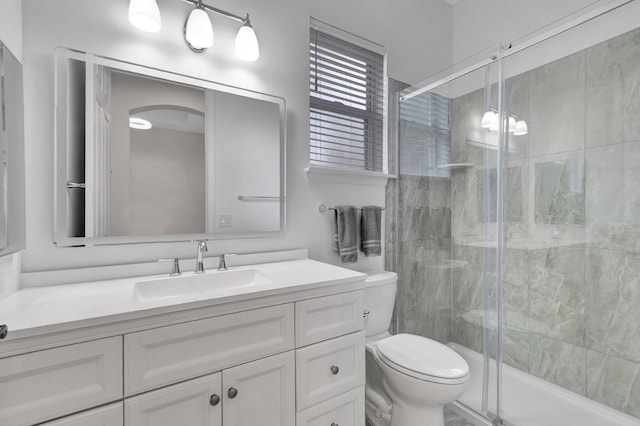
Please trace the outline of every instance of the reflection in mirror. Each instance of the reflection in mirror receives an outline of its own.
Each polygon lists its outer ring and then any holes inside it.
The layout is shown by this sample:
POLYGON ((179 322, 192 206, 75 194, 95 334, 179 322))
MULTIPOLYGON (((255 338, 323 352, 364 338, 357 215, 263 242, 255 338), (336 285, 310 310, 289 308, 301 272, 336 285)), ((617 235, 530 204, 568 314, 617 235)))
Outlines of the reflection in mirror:
POLYGON ((197 238, 229 238, 272 235, 284 229, 284 101, 279 98, 59 48, 56 55, 57 144, 56 177, 56 245, 80 245, 187 240, 197 238))
POLYGON ((25 248, 24 172, 23 99, 22 66, 18 60, 0 40, 0 255, 11 253, 25 248))
POLYGON ((584 224, 585 218, 584 205, 585 201, 584 190, 584 160, 580 157, 558 161, 540 162, 535 164, 535 222, 541 224, 584 224))

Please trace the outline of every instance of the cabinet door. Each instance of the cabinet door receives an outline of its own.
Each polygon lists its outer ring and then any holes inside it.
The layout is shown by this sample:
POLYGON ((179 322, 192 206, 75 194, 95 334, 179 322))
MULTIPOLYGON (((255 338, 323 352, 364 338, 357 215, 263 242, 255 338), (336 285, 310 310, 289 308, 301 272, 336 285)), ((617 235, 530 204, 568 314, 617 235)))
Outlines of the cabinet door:
POLYGON ((123 426, 123 402, 118 402, 118 403, 94 409, 75 415, 70 416, 54 421, 43 424, 42 426, 123 426))
POLYGON ((295 354, 291 351, 235 367, 223 371, 224 424, 231 426, 295 426, 295 354))
POLYGON ((222 415, 221 386, 221 372, 192 380, 126 399, 125 404, 125 426, 221 426, 222 415))
POLYGON ((122 338, 118 336, 14 356, 0 359, 0 426, 15 426, 32 425, 118 400, 122 398, 122 385, 123 379, 122 338))

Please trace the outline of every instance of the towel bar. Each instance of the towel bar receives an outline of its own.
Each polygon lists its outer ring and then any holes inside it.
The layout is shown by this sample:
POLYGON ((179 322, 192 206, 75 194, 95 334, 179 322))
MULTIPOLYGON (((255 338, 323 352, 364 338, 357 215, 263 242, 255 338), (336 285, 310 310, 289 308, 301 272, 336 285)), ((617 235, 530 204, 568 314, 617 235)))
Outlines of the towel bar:
MULTIPOLYGON (((321 212, 325 212, 329 210, 335 210, 335 208, 321 204, 320 206, 319 204, 318 211, 321 212)), ((361 206, 356 209, 361 210, 361 206)), ((385 210, 386 209, 382 207, 381 210, 385 210)))

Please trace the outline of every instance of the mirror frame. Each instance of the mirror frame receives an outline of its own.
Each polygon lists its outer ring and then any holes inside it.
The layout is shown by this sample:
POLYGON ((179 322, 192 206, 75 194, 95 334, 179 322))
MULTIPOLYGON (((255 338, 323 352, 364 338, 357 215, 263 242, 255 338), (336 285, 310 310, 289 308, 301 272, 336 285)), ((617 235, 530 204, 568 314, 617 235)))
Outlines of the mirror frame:
POLYGON ((182 242, 197 240, 218 240, 275 237, 283 235, 286 229, 286 102, 284 98, 172 72, 62 47, 55 49, 54 94, 55 137, 54 150, 54 227, 53 244, 58 247, 74 247, 107 245, 182 242), (131 73, 207 90, 213 90, 278 104, 279 109, 280 141, 280 185, 279 189, 280 193, 280 231, 234 233, 214 233, 116 236, 98 237, 68 237, 66 194, 67 156, 67 135, 65 123, 69 120, 62 106, 66 97, 64 90, 60 90, 66 77, 66 72, 62 72, 65 61, 76 60, 85 62, 89 59, 92 63, 131 73))
POLYGON ((7 204, 6 208, 7 240, 6 246, 0 248, 0 256, 11 254, 26 248, 25 172, 24 121, 24 97, 22 64, 4 43, 0 39, 0 50, 2 50, 5 78, 4 91, 5 101, 3 99, 7 140, 7 204), (6 98, 12 100, 7 103, 6 98))

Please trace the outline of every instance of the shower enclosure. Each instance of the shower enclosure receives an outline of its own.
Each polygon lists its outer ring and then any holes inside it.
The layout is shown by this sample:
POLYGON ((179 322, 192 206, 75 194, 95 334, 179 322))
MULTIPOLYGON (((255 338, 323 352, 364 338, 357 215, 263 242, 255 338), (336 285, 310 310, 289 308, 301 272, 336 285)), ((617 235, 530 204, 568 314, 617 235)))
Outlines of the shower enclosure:
POLYGON ((397 178, 389 182, 387 235, 388 265, 399 273, 396 331, 416 333, 448 344, 467 359, 471 367, 470 387, 454 408, 472 411, 491 424, 540 425, 569 425, 640 424, 640 34, 637 2, 619 2, 594 10, 548 34, 541 35, 513 47, 499 46, 478 63, 450 75, 399 91, 398 118, 397 178))

